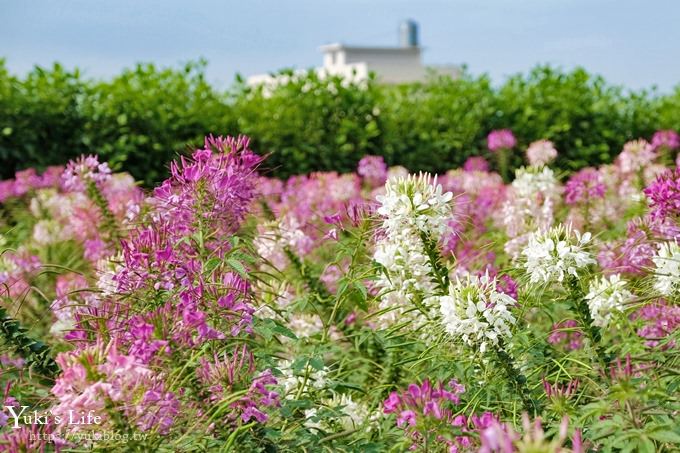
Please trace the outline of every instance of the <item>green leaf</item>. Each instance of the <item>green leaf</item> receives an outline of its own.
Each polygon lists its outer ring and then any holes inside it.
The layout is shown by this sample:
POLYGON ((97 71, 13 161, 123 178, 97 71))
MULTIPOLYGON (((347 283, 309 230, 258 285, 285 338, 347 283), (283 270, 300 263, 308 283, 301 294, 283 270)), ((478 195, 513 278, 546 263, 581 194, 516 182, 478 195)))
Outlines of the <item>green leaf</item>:
POLYGON ((309 362, 312 367, 317 370, 322 370, 324 367, 324 360, 318 357, 312 357, 309 362))
POLYGON ((637 450, 641 453, 654 453, 657 451, 655 446, 652 440, 645 436, 641 436, 639 440, 639 450, 637 450))
POLYGON ((297 339, 297 337, 290 329, 283 325, 277 323, 277 325, 271 330, 274 332, 285 336, 292 339, 297 339))
POLYGON ((247 279, 248 277, 247 273, 245 268, 241 262, 231 257, 226 260, 227 264, 233 268, 242 277, 247 279))
POLYGON ((205 264, 205 268, 207 272, 212 272, 222 261, 218 258, 212 258, 205 264))
POLYGON ((355 281, 354 286, 361 294, 363 302, 364 301, 366 301, 367 297, 367 290, 364 284, 355 281))
POLYGON ((680 444, 680 434, 674 431, 670 430, 662 430, 660 431, 647 432, 647 435, 651 438, 657 441, 667 443, 671 443, 680 444))

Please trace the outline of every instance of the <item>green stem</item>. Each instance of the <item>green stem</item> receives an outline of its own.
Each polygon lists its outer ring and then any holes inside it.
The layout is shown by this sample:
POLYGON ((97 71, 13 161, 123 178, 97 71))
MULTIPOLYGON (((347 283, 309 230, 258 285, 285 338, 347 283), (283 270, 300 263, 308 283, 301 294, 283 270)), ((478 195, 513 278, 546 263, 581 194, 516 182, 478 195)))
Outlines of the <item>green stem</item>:
POLYGON ((284 246, 284 253, 291 262, 302 279, 307 285, 309 289, 320 297, 325 299, 329 297, 329 293, 317 277, 316 278, 309 273, 305 264, 288 246, 284 246))
POLYGON ((59 367, 51 356, 50 348, 44 342, 31 338, 27 333, 27 329, 20 324, 19 321, 9 316, 4 308, 0 308, 0 334, 6 343, 12 347, 16 353, 22 357, 26 362, 29 368, 34 369, 41 374, 46 382, 52 382, 54 377, 59 371, 59 367))
POLYGON ((117 226, 117 222, 109 207, 108 202, 99 189, 94 181, 88 179, 86 188, 88 197, 91 199, 100 210, 102 217, 102 230, 107 233, 109 242, 115 245, 120 236, 117 226))
POLYGON ((601 328, 594 325, 590 310, 586 301, 585 296, 579 284, 577 277, 571 277, 568 282, 568 287, 570 291, 570 299, 572 310, 576 316, 578 321, 581 325, 596 352, 597 358, 605 368, 611 361, 611 357, 606 352, 602 344, 601 328))
POLYGON ((263 211, 263 213, 266 219, 271 221, 276 220, 276 217, 274 213, 269 205, 264 199, 260 200, 260 205, 263 211))
POLYGON ((428 258, 428 260, 432 269, 432 276, 442 295, 448 293, 449 279, 449 273, 447 268, 442 261, 437 244, 431 237, 424 232, 420 230, 420 237, 423 243, 425 252, 428 258))
POLYGON ((527 379, 515 366, 512 358, 505 350, 504 342, 501 339, 495 350, 496 355, 495 358, 497 363, 503 370, 511 386, 519 395, 522 401, 525 411, 531 415, 536 416, 540 410, 537 404, 531 397, 530 391, 527 385, 527 379))
POLYGON ((510 182, 509 165, 509 150, 504 148, 497 150, 496 154, 497 156, 499 171, 504 182, 508 183, 510 182))
POLYGON ((401 369, 397 366, 396 367, 397 357, 393 348, 383 348, 384 354, 384 359, 382 362, 382 370, 380 378, 380 386, 390 386, 399 381, 401 369))

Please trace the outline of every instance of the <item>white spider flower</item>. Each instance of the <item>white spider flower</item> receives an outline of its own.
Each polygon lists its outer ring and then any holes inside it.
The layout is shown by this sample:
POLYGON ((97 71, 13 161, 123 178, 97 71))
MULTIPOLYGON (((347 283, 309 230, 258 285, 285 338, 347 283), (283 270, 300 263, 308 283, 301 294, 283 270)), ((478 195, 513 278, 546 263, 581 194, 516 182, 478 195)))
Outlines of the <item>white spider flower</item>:
POLYGON ((559 183, 552 170, 548 167, 534 168, 536 167, 523 167, 516 170, 515 178, 511 184, 513 190, 516 195, 521 198, 534 198, 540 194, 545 198, 555 199, 560 197, 561 189, 559 183))
POLYGON ((294 313, 290 318, 288 324, 289 329, 294 333, 297 338, 308 338, 323 331, 323 322, 319 316, 315 314, 299 313, 294 313))
POLYGON ((335 394, 332 399, 327 399, 323 401, 324 406, 334 410, 338 415, 328 415, 324 419, 312 420, 319 417, 319 410, 315 407, 305 410, 304 414, 306 419, 304 425, 311 430, 322 430, 331 432, 340 430, 347 431, 355 430, 362 426, 369 420, 370 414, 368 408, 365 404, 353 401, 350 395, 343 394, 339 395, 335 394))
POLYGON ((539 140, 530 144, 526 152, 529 163, 533 166, 539 166, 546 165, 554 160, 558 154, 552 142, 547 140, 539 140))
POLYGON ((33 226, 33 240, 39 245, 49 245, 61 241, 64 235, 62 226, 56 220, 50 219, 41 219, 33 226))
POLYGON ((283 394, 286 399, 293 399, 301 386, 310 387, 319 390, 324 389, 328 382, 327 376, 330 371, 328 367, 318 370, 312 368, 309 364, 296 372, 293 368, 293 362, 289 360, 282 360, 277 365, 277 369, 282 372, 282 376, 277 378, 278 383, 283 389, 283 394))
POLYGON ((373 257, 385 269, 375 284, 381 291, 379 310, 383 312, 377 319, 378 324, 385 328, 400 322, 409 321, 415 330, 424 322, 415 307, 414 302, 428 299, 437 288, 432 279, 432 266, 425 250, 426 245, 423 240, 423 236, 436 243, 447 230, 451 212, 452 192, 443 193, 441 185, 427 173, 418 175, 388 180, 385 186, 385 194, 376 197, 381 204, 377 212, 383 217, 382 235, 377 242, 373 257))
POLYGON ((654 287, 658 292, 664 296, 670 296, 676 293, 680 290, 680 246, 674 242, 665 242, 660 245, 657 254, 652 259, 656 267, 655 272, 655 278, 654 287))
POLYGON ((377 212, 384 217, 383 227, 388 233, 396 231, 408 226, 415 227, 420 231, 429 234, 440 236, 445 233, 448 227, 447 222, 451 214, 450 202, 453 196, 451 192, 444 193, 441 185, 437 183, 437 177, 432 178, 428 173, 422 173, 417 176, 411 174, 406 178, 400 178, 388 180, 385 186, 386 193, 375 198, 382 204, 377 212))
POLYGON ((567 275, 577 276, 578 270, 596 262, 591 253, 586 250, 592 236, 588 231, 582 235, 577 231, 562 225, 550 229, 545 233, 535 233, 530 236, 528 243, 521 254, 526 258, 524 266, 530 278, 531 283, 549 283, 556 280, 561 283, 567 275))
POLYGON ((625 304, 633 299, 633 294, 626 288, 627 284, 626 280, 621 279, 620 275, 616 274, 608 278, 604 276, 591 282, 589 292, 585 297, 587 302, 594 325, 604 328, 609 324, 615 312, 623 311, 625 304))
POLYGON ((385 268, 376 282, 376 287, 382 289, 378 309, 383 312, 376 320, 383 329, 401 322, 408 321, 414 329, 418 328, 423 321, 418 310, 414 310, 414 301, 434 292, 436 287, 431 277, 432 268, 427 257, 423 251, 424 245, 420 236, 411 229, 407 228, 377 243, 373 258, 385 268))
POLYGON ((362 403, 353 401, 351 395, 342 394, 340 395, 334 395, 332 400, 329 402, 329 406, 336 408, 344 414, 338 420, 344 430, 348 431, 357 429, 363 425, 367 420, 369 416, 369 411, 367 406, 362 403))
POLYGON ((481 352, 485 352, 489 344, 497 345, 500 339, 512 337, 511 328, 517 321, 508 309, 517 303, 512 297, 497 290, 495 278, 490 278, 488 274, 481 277, 469 276, 463 280, 458 279, 450 285, 448 295, 439 297, 441 317, 441 321, 447 333, 456 338, 460 338, 467 344, 471 346, 478 346, 481 352))
POLYGON ((506 252, 515 260, 519 257, 519 253, 526 244, 530 233, 537 231, 546 231, 554 224, 554 213, 560 202, 562 189, 552 170, 547 167, 540 167, 528 166, 516 170, 514 179, 501 209, 496 217, 496 222, 503 225, 510 240, 506 247, 506 252))
POLYGON ((123 266, 120 264, 123 260, 122 254, 119 254, 98 260, 95 266, 98 274, 97 287, 100 290, 103 297, 107 297, 117 293, 118 285, 114 277, 122 270, 123 266))

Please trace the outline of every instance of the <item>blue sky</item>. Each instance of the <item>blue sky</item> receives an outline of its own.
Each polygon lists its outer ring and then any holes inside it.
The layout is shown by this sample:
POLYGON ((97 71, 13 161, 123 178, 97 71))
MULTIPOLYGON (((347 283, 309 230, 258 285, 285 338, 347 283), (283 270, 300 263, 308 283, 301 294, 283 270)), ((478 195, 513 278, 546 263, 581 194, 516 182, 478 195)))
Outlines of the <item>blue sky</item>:
POLYGON ((69 67, 79 66, 90 77, 108 77, 139 61, 149 61, 164 65, 173 65, 203 57, 209 60, 208 73, 210 80, 227 87, 238 71, 245 75, 272 71, 284 67, 308 68, 322 63, 318 45, 337 41, 354 44, 390 45, 396 43, 398 22, 412 17, 419 23, 425 63, 465 63, 473 74, 488 73, 497 83, 510 74, 526 71, 537 63, 550 63, 568 68, 578 65, 605 76, 610 81, 637 89, 656 85, 665 92, 680 82, 680 0, 423 0, 415 1, 393 0, 113 0, 0 0, 0 57, 5 57, 11 71, 22 74, 35 64, 48 65, 57 60, 69 67))

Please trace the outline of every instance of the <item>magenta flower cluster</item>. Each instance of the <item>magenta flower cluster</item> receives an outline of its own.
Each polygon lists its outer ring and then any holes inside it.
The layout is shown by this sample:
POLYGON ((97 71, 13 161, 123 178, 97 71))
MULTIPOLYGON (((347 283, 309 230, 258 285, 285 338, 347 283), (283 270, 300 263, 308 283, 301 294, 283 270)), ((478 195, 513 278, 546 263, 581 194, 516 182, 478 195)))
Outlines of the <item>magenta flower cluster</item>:
POLYGON ((680 135, 674 130, 657 130, 653 136, 651 144, 656 149, 663 147, 672 150, 674 150, 680 147, 680 135))
POLYGON ((359 161, 358 165, 357 172, 370 187, 374 188, 383 185, 387 179, 387 166, 382 156, 365 156, 359 161))
POLYGON ((465 162, 462 169, 466 172, 488 172, 490 167, 487 160, 480 156, 470 156, 465 162))
POLYGON ((651 218, 655 220, 662 221, 668 219, 676 221, 680 218, 680 167, 673 170, 669 170, 658 177, 654 182, 644 189, 645 194, 649 200, 651 218))
POLYGON ((276 407, 280 405, 278 393, 269 388, 278 384, 270 369, 256 375, 253 355, 245 346, 235 347, 231 358, 222 358, 215 356, 211 361, 202 356, 196 372, 199 379, 207 389, 209 400, 217 404, 236 391, 245 390, 245 394, 230 404, 232 412, 226 416, 233 424, 235 417, 239 417, 243 423, 254 419, 261 423, 267 422, 268 416, 262 409, 268 407, 276 407))
POLYGON ((551 344, 565 348, 567 350, 576 350, 583 347, 583 334, 579 328, 579 323, 575 320, 570 319, 558 322, 553 325, 547 340, 551 344))
MULTIPOLYGON (((114 406, 135 422, 140 430, 168 431, 180 411, 195 411, 198 415, 207 413, 206 401, 218 402, 232 391, 246 391, 232 403, 224 421, 233 426, 253 420, 267 421, 266 408, 278 405, 278 395, 269 389, 277 382, 269 370, 256 373, 251 353, 246 346, 236 348, 231 358, 200 359, 196 373, 205 393, 187 393, 184 387, 169 389, 164 372, 171 360, 197 354, 207 342, 252 334, 253 311, 251 289, 247 276, 240 274, 242 264, 225 264, 226 257, 236 245, 231 239, 252 207, 259 178, 256 171, 261 158, 249 150, 247 137, 209 138, 203 148, 171 165, 171 177, 162 183, 142 205, 140 221, 120 243, 121 256, 102 272, 108 273, 107 293, 99 297, 85 290, 67 297, 66 285, 54 307, 55 313, 74 325, 64 336, 76 346, 76 351, 61 354, 58 361, 63 371, 52 390, 60 401, 53 411, 66 414, 69 410, 91 410, 106 414, 114 406), (86 303, 70 303, 69 299, 81 300, 86 303)), ((64 183, 74 191, 84 190, 86 183, 93 181, 104 196, 111 191, 109 169, 92 158, 83 158, 67 167, 64 183)), ((78 288, 83 283, 75 281, 62 283, 78 288)))
POLYGON ((93 155, 88 156, 82 156, 74 161, 70 161, 67 166, 62 177, 64 182, 64 186, 66 190, 81 191, 85 190, 85 186, 90 182, 95 183, 99 187, 111 178, 111 171, 106 162, 100 163, 97 156, 93 155))
POLYGON ((565 185, 565 202, 571 205, 581 203, 591 202, 595 199, 600 198, 604 198, 606 190, 601 174, 595 168, 585 168, 572 176, 565 185))
POLYGON ((53 166, 48 168, 40 175, 37 174, 35 169, 32 168, 16 172, 14 179, 0 181, 0 203, 4 203, 6 200, 23 196, 32 191, 45 188, 57 188, 62 184, 61 176, 64 170, 61 166, 53 166))
POLYGON ((494 152, 498 151, 502 149, 510 149, 516 146, 517 141, 514 135, 510 129, 502 129, 498 130, 494 130, 488 134, 487 139, 487 146, 490 151, 494 152))
MULTIPOLYGON (((657 347, 667 337, 673 334, 676 330, 680 329, 680 307, 672 305, 665 301, 661 300, 641 308, 631 316, 633 319, 638 320, 644 324, 638 329, 637 334, 641 337, 646 339, 646 345, 650 347, 657 347)), ((677 346, 674 340, 671 340, 665 343, 666 348, 677 346)))
POLYGON ((614 242, 604 244, 597 255, 598 262, 605 274, 609 274, 622 273, 634 275, 644 275, 653 264, 652 259, 656 252, 656 248, 651 237, 649 227, 642 222, 630 221, 627 227, 627 234, 625 240, 614 242))
POLYGON ((400 393, 393 390, 383 404, 383 410, 385 414, 395 414, 397 426, 413 441, 411 449, 417 449, 426 445, 440 445, 447 448, 449 452, 467 451, 473 444, 473 436, 469 435, 470 431, 486 429, 496 418, 490 413, 486 412, 480 416, 455 415, 457 406, 460 402, 460 395, 465 392, 465 387, 453 379, 446 385, 441 382, 433 385, 427 378, 421 385, 415 384, 410 384, 407 390, 400 393))

